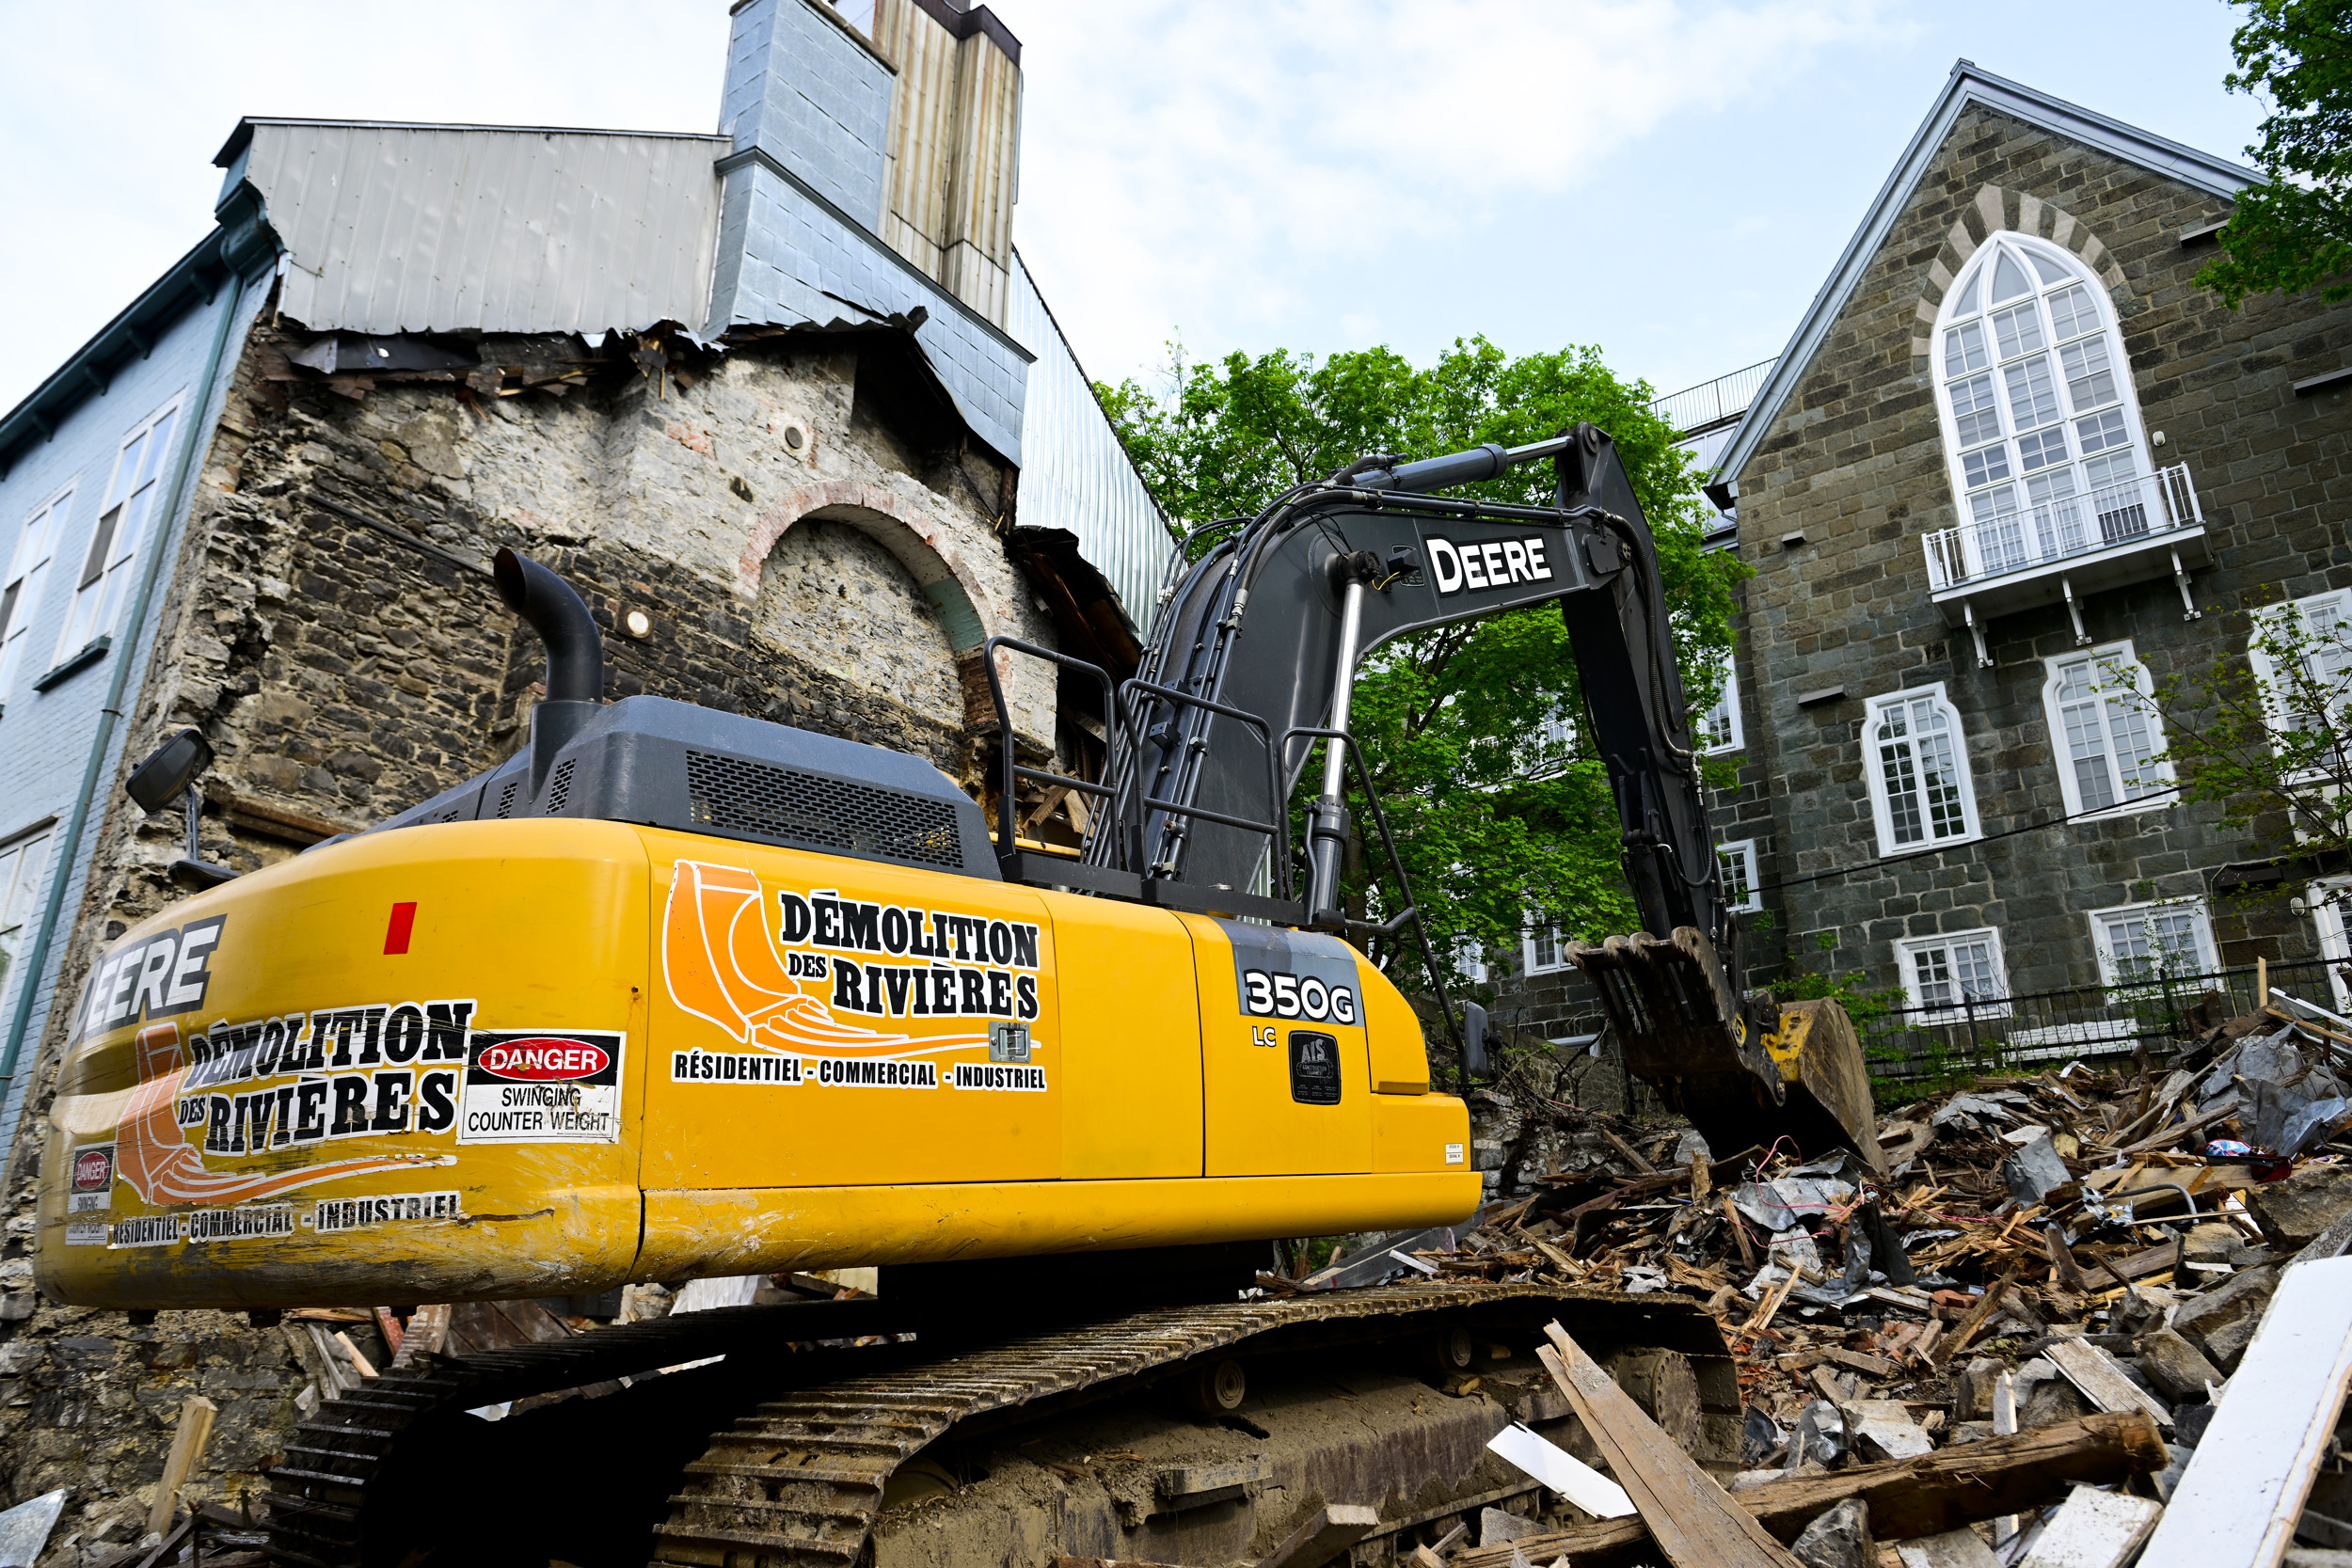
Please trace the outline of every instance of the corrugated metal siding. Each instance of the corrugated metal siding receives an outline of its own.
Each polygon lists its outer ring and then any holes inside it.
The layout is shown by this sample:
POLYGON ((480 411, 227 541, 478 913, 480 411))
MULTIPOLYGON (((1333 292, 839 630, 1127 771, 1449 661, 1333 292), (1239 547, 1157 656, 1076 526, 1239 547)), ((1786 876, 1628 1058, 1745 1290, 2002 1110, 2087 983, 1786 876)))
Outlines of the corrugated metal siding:
POLYGON ((1111 582, 1138 628, 1149 632, 1161 579, 1172 546, 1159 512, 1096 401, 1091 387, 1016 251, 1012 258, 1009 332, 1037 357, 1029 368, 1023 429, 1026 457, 1020 480, 1018 518, 1022 525, 1066 529, 1078 538, 1083 555, 1111 582))
POLYGON ((723 138, 638 134, 257 121, 242 174, 262 196, 267 218, 290 252, 281 310, 311 328, 374 332, 476 330, 494 332, 597 331, 674 320, 699 325, 707 308, 718 225, 719 185, 711 166, 728 148, 723 138))

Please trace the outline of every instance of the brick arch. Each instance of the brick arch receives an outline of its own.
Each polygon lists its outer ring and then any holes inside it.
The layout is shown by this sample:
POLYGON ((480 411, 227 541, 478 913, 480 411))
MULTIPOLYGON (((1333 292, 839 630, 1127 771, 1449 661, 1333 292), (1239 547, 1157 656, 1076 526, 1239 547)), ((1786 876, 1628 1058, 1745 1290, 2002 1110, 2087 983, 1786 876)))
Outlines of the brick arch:
POLYGON ((2063 209, 2028 193, 2011 190, 1987 183, 1953 223, 1936 258, 1930 264, 1915 315, 1914 357, 1931 356, 1933 328, 1947 292, 1977 251, 1996 232, 2011 232, 2037 237, 2067 249, 2114 293, 2128 287, 2123 273, 2104 243, 2084 224, 2063 209))
POLYGON ((747 596, 758 596, 767 559, 786 531, 804 518, 837 521, 856 527, 885 547, 907 569, 941 610, 956 653, 968 654, 1009 620, 1008 610, 991 597, 945 530, 933 518, 887 489, 850 479, 816 483, 789 493, 756 515, 739 562, 739 584, 747 596))

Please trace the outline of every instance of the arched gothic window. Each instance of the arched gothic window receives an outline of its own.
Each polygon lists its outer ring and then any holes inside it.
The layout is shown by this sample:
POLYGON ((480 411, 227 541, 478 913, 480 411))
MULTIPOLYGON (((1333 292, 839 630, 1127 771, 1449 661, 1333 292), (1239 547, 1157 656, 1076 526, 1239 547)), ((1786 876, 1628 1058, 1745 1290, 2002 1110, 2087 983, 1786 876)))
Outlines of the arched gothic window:
POLYGON ((1940 408, 1953 486, 1974 538, 1973 571, 1996 572, 2146 533, 2150 527, 2150 451, 2112 309, 2098 282, 2061 246, 2006 232, 1986 243, 1963 271, 1943 304, 1934 353, 1940 408))
POLYGON ((1866 754, 1881 852, 1886 855, 1973 840, 1979 832, 1965 734, 1941 683, 1871 700, 1867 729, 1866 754))

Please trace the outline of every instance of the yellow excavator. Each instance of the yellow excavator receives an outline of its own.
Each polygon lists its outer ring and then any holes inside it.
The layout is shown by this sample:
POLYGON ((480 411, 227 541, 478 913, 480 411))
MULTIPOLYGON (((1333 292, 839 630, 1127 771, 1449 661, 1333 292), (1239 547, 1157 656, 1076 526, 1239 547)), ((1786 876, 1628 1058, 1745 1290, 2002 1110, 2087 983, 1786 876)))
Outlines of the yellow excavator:
MULTIPOLYGON (((923 760, 653 696, 602 703, 600 641, 587 608, 553 572, 501 550, 496 585, 548 650, 529 745, 506 763, 374 828, 205 891, 122 936, 97 958, 75 1011, 42 1175, 37 1277, 53 1300, 136 1310, 576 1297, 630 1282, 882 1265, 879 1298, 687 1315, 384 1377, 311 1417, 273 1478, 272 1526, 289 1561, 496 1561, 514 1519, 489 1500, 409 1506, 463 1457, 576 1482, 591 1433, 632 1456, 605 1490, 637 1511, 532 1518, 564 1560, 716 1563, 877 1561, 873 1529, 906 1465, 1012 1418, 1158 1388, 1198 1418, 1242 1419, 1245 1370, 1340 1344, 1458 1370, 1562 1316, 1596 1345, 1681 1356, 1693 1444, 1736 1445, 1739 1398, 1710 1325, 1687 1303, 1519 1287, 1424 1285, 1243 1300, 1272 1238, 1409 1230, 1466 1220, 1481 1198, 1464 1101, 1434 1086, 1422 1020, 1349 937, 1419 930, 1392 845, 1383 922, 1350 917, 1340 886, 1354 672, 1390 638, 1549 600, 1566 616, 1647 932, 1581 949, 1629 1063, 1725 1149, 1791 1138, 1875 1159, 1867 1087, 1851 1031, 1742 995, 1737 927, 1723 899, 1649 534, 1608 438, 1586 425, 1531 447, 1361 462, 1213 532, 1171 575, 1139 673, 1125 683, 1064 654, 993 638, 985 657, 1004 737, 998 822, 923 760), (1011 657, 1041 657, 1103 689, 1109 762, 1093 779, 1022 764, 1000 678, 1011 657), (1013 816, 1023 785, 1076 790, 1100 802, 1075 858, 1024 847, 1013 816), (1512 507, 1432 494, 1546 456, 1560 472, 1554 507, 1512 507), (611 1397, 545 1405, 508 1427, 465 1413, 595 1386, 611 1397), (1299 855, 1287 804, 1318 750, 1323 769, 1299 855), (513 1446, 527 1418, 554 1433, 532 1462, 513 1446), (722 1368, 638 1382, 646 1372, 716 1357, 722 1368)), ((1139 1514, 1118 1539, 1060 1543, 1095 1556, 1156 1557, 1152 1520, 1201 1528, 1201 1507, 1139 1514)), ((1485 1071, 1484 1014, 1448 1004, 1434 961, 1429 977, 1470 1074, 1485 1071)), ((166 749, 135 784, 157 800, 183 790, 191 748, 166 749)))

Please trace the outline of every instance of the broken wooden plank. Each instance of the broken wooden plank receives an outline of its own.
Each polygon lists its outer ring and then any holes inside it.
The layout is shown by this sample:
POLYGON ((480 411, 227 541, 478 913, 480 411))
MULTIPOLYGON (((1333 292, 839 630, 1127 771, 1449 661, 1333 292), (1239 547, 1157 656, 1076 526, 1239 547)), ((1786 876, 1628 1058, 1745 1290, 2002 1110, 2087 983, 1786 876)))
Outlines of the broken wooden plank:
POLYGON ((2078 1486, 2034 1541, 2019 1568, 2121 1568, 2137 1550, 2165 1509, 2155 1500, 2078 1486))
POLYGON ((1952 1356, 1962 1350, 1991 1318, 2005 1292, 2007 1281, 1996 1278, 1987 1285, 1977 1302, 1928 1358, 1938 1367, 1947 1364, 1952 1356))
POLYGON ((1313 1513, 1276 1549, 1257 1564, 1257 1568, 1321 1568, 1380 1525, 1377 1510, 1368 1506, 1350 1504, 1328 1504, 1313 1513))
POLYGON ((2286 1273, 2140 1559, 2141 1568, 2277 1568, 2285 1551, 2333 1430, 2352 1366, 2352 1258, 2297 1263, 2286 1273))
MULTIPOLYGON (((1814 1518, 1850 1496, 1869 1503, 1874 1537, 1885 1543, 1940 1534, 2002 1515, 2026 1513, 2064 1498, 2072 1482, 2111 1483, 2162 1470, 2170 1460, 2158 1429, 2144 1414, 2102 1415, 1936 1450, 1914 1460, 1860 1465, 1844 1471, 1775 1480, 1731 1495, 1731 1500, 1780 1541, 1793 1541, 1814 1518)), ((1518 1544, 1533 1562, 1566 1554, 1578 1568, 1627 1568, 1657 1559, 1658 1549, 1639 1518, 1595 1523, 1518 1544)), ((1452 1568, 1508 1568, 1509 1551, 1466 1551, 1451 1560, 1452 1568)))
POLYGON ((183 1402, 182 1412, 148 1517, 147 1534, 159 1536, 169 1528, 180 1492, 199 1462, 211 1436, 217 1413, 216 1404, 202 1395, 189 1395, 183 1402))
POLYGON ((1657 1426, 1555 1321, 1545 1327, 1549 1346, 1538 1347, 1538 1356, 1575 1407, 1586 1433, 1599 1449, 1616 1481, 1627 1491, 1663 1555, 1677 1568, 1797 1568, 1795 1560, 1657 1426))
POLYGON ((2173 1424, 2171 1412, 2131 1381, 2105 1350, 2079 1339, 2061 1339, 2047 1346, 2043 1353, 2076 1389, 2100 1409, 2114 1412, 2143 1410, 2169 1431, 2173 1424))

